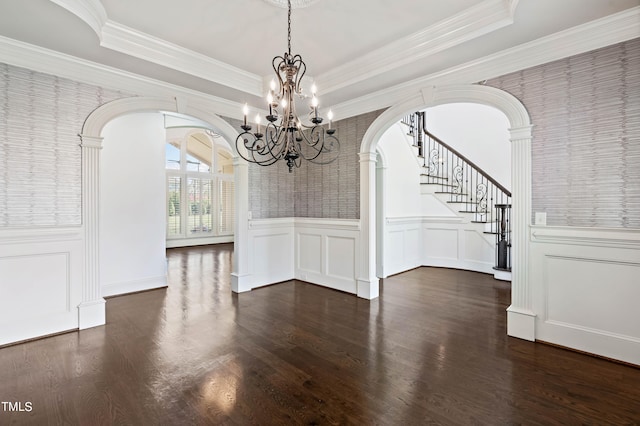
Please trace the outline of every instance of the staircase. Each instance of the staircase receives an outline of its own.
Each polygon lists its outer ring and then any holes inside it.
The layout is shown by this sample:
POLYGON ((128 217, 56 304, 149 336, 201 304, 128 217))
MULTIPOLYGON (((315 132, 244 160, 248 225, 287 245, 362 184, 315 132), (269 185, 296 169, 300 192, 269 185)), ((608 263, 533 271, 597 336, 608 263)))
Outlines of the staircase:
POLYGON ((422 164, 421 184, 431 186, 440 197, 445 197, 447 203, 455 206, 460 214, 469 215, 473 223, 484 224, 484 233, 495 235, 495 277, 499 279, 510 280, 511 262, 511 231, 510 227, 511 199, 511 192, 486 173, 479 167, 460 153, 428 131, 425 122, 425 112, 417 112, 405 117, 401 122, 407 129, 407 134, 412 138, 419 160, 422 164))

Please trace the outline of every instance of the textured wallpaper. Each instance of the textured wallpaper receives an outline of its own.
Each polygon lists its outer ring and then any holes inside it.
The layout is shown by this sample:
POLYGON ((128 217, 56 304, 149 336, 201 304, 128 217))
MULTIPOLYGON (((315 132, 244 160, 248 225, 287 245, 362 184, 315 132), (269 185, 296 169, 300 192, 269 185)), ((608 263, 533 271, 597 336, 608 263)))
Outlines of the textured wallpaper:
POLYGON ((126 96, 121 93, 5 64, 0 64, 0 227, 72 226, 81 224, 81 149, 78 135, 87 116, 101 104, 126 96))
MULTIPOLYGON (((302 166, 289 173, 286 164, 281 161, 272 166, 264 167, 249 163, 249 208, 254 219, 291 217, 334 218, 359 219, 359 150, 365 132, 382 111, 377 111, 334 122, 341 145, 341 154, 337 160, 327 165, 318 165, 303 161, 302 166)), ((238 130, 241 123, 239 120, 224 118, 238 130)))
POLYGON ((360 175, 359 152, 363 137, 367 130, 375 119, 383 112, 380 110, 349 118, 336 122, 337 135, 341 144, 341 153, 337 160, 327 165, 304 164, 298 169, 294 171, 295 177, 295 217, 324 218, 359 219, 360 189, 360 175))
POLYGON ((521 100, 529 112, 533 125, 532 160, 532 212, 547 212, 547 225, 556 226, 611 227, 618 228, 640 228, 640 38, 517 72, 488 81, 487 84, 505 90, 521 100))

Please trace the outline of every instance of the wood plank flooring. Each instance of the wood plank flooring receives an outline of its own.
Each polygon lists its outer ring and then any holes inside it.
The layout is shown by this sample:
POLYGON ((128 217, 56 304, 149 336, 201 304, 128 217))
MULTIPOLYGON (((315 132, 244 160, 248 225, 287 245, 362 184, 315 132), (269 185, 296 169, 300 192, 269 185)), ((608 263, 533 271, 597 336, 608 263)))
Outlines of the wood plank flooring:
POLYGON ((607 425, 640 425, 640 369, 561 349, 506 337, 506 311, 510 298, 509 284, 478 273, 424 267, 383 280, 380 298, 371 302, 310 284, 293 281, 237 295, 231 293, 229 280, 232 245, 169 250, 169 288, 108 299, 106 325, 0 349, 0 402, 32 402, 32 411, 8 412, 0 404, 0 425, 14 424, 143 425, 239 424, 362 425, 498 425, 521 424, 531 425, 578 424, 607 425))

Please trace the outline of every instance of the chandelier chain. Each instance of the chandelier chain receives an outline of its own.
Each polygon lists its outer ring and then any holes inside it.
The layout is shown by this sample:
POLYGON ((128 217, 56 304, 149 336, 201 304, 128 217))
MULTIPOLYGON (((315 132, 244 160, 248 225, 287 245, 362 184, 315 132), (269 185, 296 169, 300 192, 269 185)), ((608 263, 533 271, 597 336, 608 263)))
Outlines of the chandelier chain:
POLYGON ((291 54, 291 0, 288 0, 288 52, 290 56, 291 54))

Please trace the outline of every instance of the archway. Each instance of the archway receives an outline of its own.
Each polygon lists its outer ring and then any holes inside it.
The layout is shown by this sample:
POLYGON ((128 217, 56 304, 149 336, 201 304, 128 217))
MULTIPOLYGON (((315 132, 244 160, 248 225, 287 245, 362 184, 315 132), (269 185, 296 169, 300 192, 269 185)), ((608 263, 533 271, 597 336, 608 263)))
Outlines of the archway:
POLYGON ((426 88, 403 102, 389 108, 378 117, 365 133, 360 150, 360 205, 361 235, 360 266, 361 276, 358 280, 358 293, 376 297, 378 293, 378 279, 376 275, 376 192, 375 184, 376 175, 376 146, 383 133, 392 125, 398 121, 409 111, 446 103, 466 102, 484 104, 498 109, 506 115, 510 124, 510 138, 512 145, 512 175, 513 233, 512 302, 508 310, 508 320, 507 333, 512 336, 535 341, 535 315, 532 308, 533 302, 532 290, 529 283, 528 262, 529 255, 528 236, 531 212, 531 122, 525 107, 518 99, 506 92, 492 87, 475 85, 456 85, 426 88))
MULTIPOLYGON (((213 113, 180 104, 176 99, 160 99, 140 97, 133 97, 113 101, 99 107, 88 116, 84 123, 80 134, 82 154, 82 211, 84 242, 84 271, 82 295, 82 301, 79 307, 79 328, 83 329, 105 324, 105 302, 101 294, 99 266, 99 201, 100 181, 99 183, 100 153, 103 138, 101 134, 105 125, 115 118, 129 113, 148 112, 175 112, 195 118, 208 124, 228 140, 235 140, 238 133, 229 123, 213 113)), ((235 201, 235 243, 232 278, 232 289, 236 292, 250 290, 246 283, 248 274, 246 270, 248 261, 247 243, 248 179, 247 163, 232 148, 234 157, 235 201)))

